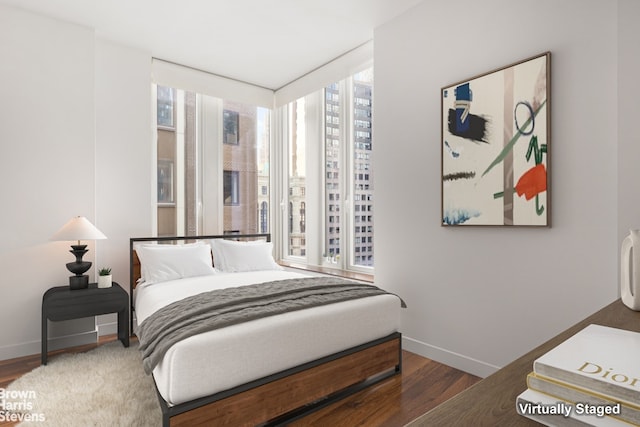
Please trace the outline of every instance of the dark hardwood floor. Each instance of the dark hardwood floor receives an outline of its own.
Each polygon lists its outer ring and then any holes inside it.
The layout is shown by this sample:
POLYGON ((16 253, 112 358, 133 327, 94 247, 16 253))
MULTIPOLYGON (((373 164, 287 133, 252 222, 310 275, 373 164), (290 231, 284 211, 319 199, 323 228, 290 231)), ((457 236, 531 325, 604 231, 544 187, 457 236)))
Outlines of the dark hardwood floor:
MULTIPOLYGON (((402 426, 479 381, 480 378, 403 350, 403 370, 401 374, 380 383, 320 410, 291 425, 295 427, 310 426, 382 426, 389 427, 402 426)), ((6 388, 11 382, 40 365, 40 354, 0 362, 0 388, 6 388)), ((99 343, 50 352, 49 358, 62 353, 88 351, 102 344, 115 340, 117 336, 109 336, 100 338, 99 343)), ((13 425, 12 423, 0 422, 3 427, 13 425)))

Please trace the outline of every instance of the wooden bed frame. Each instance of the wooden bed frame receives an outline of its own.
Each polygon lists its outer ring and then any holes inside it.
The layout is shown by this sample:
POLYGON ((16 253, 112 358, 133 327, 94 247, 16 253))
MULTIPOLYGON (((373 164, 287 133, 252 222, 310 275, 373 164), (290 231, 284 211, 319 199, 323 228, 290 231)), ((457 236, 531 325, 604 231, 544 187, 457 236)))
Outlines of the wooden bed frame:
MULTIPOLYGON (((215 394, 177 405, 171 406, 157 392, 163 415, 163 426, 226 425, 281 425, 303 417, 310 413, 401 372, 402 362, 401 333, 397 332, 387 336, 286 370, 215 394)), ((231 235, 130 238, 130 285, 131 325, 133 329, 133 291, 140 276, 140 264, 134 249, 135 244, 147 242, 163 242, 192 241, 214 239, 264 239, 270 242, 270 234, 251 234, 247 235, 231 235)))

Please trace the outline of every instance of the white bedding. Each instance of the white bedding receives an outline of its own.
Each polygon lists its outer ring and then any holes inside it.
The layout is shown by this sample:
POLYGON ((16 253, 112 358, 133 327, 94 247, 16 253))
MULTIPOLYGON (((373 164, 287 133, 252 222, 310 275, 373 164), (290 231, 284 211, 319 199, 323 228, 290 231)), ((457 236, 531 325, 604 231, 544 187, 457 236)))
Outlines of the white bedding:
MULTIPOLYGON (((399 330, 400 314, 400 300, 394 295, 382 295, 348 301, 277 315, 212 331, 188 338, 171 347, 153 373, 159 392, 171 406, 226 390, 233 387, 346 349, 388 335, 399 330)), ((135 293, 135 305, 136 317, 139 324, 158 309, 184 297, 215 289, 305 276, 299 273, 272 270, 236 273, 225 273, 138 286, 135 293)))

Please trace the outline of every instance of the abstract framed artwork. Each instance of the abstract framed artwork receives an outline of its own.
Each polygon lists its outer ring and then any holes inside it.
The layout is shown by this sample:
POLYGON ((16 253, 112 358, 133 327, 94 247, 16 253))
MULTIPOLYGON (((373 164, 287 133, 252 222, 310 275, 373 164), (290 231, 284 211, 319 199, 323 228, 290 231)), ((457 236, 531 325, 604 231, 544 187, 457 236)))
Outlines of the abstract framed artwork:
POLYGON ((549 172, 551 103, 550 69, 551 53, 547 52, 492 71, 445 87, 441 89, 442 211, 442 226, 464 225, 515 226, 550 226, 550 176, 549 172))

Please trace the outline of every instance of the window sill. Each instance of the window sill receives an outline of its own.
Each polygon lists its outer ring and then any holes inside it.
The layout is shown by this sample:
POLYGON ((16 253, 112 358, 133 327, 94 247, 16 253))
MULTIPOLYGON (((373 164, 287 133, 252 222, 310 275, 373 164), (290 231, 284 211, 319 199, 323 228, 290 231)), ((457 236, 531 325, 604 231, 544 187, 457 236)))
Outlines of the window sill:
POLYGON ((349 271, 340 269, 309 265, 281 260, 277 264, 290 268, 316 272, 345 278, 373 283, 374 281, 374 275, 363 273, 349 271))

